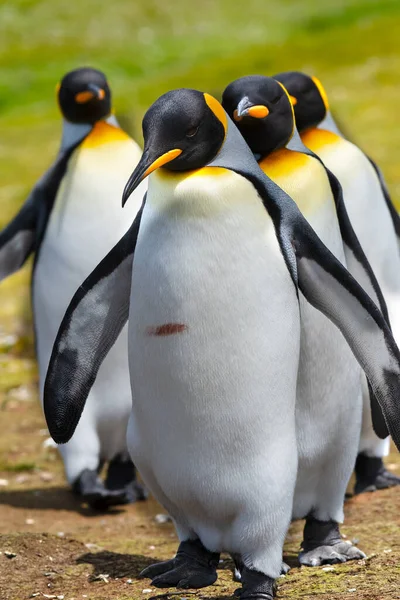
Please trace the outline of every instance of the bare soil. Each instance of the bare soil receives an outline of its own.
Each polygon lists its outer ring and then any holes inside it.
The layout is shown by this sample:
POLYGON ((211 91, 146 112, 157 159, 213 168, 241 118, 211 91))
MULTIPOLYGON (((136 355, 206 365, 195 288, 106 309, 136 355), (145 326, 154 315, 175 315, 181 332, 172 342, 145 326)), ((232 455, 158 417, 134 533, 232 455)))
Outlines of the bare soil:
MULTIPOLYGON (((1 431, 0 442, 0 600, 23 600, 36 597, 70 600, 117 600, 161 598, 177 600, 208 599, 229 600, 238 586, 232 579, 232 563, 224 556, 218 580, 214 586, 197 591, 156 590, 149 581, 137 578, 140 572, 148 564, 172 557, 178 543, 171 523, 157 524, 155 515, 164 512, 153 499, 103 514, 95 513, 79 503, 66 486, 57 450, 46 445, 48 436, 38 402, 34 383, 31 375, 27 384, 17 388, 11 386, 0 398, 1 431)), ((366 560, 327 568, 299 568, 296 557, 301 540, 302 522, 293 523, 285 547, 285 560, 293 567, 289 574, 279 580, 278 598, 299 598, 307 600, 371 600, 400 598, 400 534, 400 490, 396 488, 352 498, 346 504, 346 521, 341 531, 350 539, 357 539, 359 547, 369 555, 366 560)), ((34 373, 30 358, 15 359, 14 371, 22 368, 34 373)), ((400 457, 394 453, 388 459, 388 468, 400 474, 400 457)))

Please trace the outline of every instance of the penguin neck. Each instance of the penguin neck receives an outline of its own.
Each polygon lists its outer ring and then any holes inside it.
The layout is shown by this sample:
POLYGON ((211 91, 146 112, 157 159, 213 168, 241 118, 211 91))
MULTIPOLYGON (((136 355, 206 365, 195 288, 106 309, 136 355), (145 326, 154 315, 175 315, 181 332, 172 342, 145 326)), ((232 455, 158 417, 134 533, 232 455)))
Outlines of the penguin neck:
POLYGON ((291 138, 286 145, 286 149, 298 152, 304 152, 309 153, 309 151, 306 147, 301 139, 301 138, 296 126, 295 125, 293 132, 293 134, 291 138))
MULTIPOLYGON (((65 151, 83 141, 91 132, 95 124, 86 123, 76 124, 63 119, 62 136, 60 151, 65 151)), ((115 115, 111 114, 103 121, 115 127, 120 127, 116 118, 115 115)))
POLYGON ((343 135, 340 131, 336 124, 330 111, 328 110, 326 113, 325 117, 320 123, 317 127, 319 128, 317 129, 323 129, 331 132, 341 137, 343 137, 343 135))

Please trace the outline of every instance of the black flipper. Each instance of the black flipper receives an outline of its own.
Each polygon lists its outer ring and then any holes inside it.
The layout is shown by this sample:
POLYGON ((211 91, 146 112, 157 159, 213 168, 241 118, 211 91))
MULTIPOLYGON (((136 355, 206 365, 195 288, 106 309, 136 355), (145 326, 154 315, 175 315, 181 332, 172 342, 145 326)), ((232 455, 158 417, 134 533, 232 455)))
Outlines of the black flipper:
MULTIPOLYGON (((379 284, 359 241, 348 216, 343 197, 342 187, 337 179, 331 171, 325 167, 330 183, 335 202, 339 225, 343 241, 347 267, 380 309, 390 329, 391 329, 389 315, 386 303, 379 284)), ((368 384, 369 390, 372 423, 375 433, 380 437, 387 437, 389 434, 379 404, 373 394, 370 384, 368 384)))
MULTIPOLYGON (((293 149, 314 158, 320 162, 327 174, 335 203, 336 211, 346 259, 347 268, 365 290, 380 309, 390 329, 391 329, 387 305, 375 275, 358 239, 350 220, 347 211, 344 201, 342 188, 337 178, 326 166, 318 155, 304 145, 299 136, 295 134, 294 139, 293 149)), ((368 383, 371 411, 372 424, 375 432, 378 436, 383 438, 389 435, 380 406, 374 395, 369 383, 368 383)))
POLYGON ((298 284, 299 288, 309 302, 336 324, 343 334, 367 377, 375 397, 382 411, 386 424, 381 432, 379 419, 376 424, 378 429, 377 434, 381 437, 386 437, 388 429, 396 445, 400 450, 400 353, 389 328, 381 312, 351 275, 326 248, 306 221, 293 224, 292 243, 296 255, 298 284))
POLYGON ((61 181, 66 171, 69 159, 77 144, 61 151, 53 164, 37 183, 19 212, 15 217, 3 230, 0 234, 0 281, 21 268, 32 252, 37 251, 43 238, 49 216, 61 181))
POLYGON ((392 201, 385 181, 382 173, 378 166, 371 158, 367 156, 368 159, 375 171, 379 180, 386 203, 390 213, 398 241, 399 246, 400 248, 400 217, 392 201))
POLYGON ((128 319, 133 259, 145 199, 130 229, 88 277, 75 294, 62 321, 54 344, 44 387, 44 411, 50 434, 57 443, 65 443, 72 437, 85 405, 86 400, 102 362, 115 342, 128 319))

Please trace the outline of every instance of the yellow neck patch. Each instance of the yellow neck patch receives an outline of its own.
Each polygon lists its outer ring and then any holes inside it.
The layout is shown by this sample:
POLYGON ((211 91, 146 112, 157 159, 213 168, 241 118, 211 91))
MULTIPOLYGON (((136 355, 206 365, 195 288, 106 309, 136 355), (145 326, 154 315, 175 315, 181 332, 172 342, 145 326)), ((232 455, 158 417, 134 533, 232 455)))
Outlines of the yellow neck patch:
POLYGON ((293 124, 292 131, 290 138, 290 140, 293 136, 296 124, 295 117, 294 109, 293 104, 291 98, 292 98, 285 87, 281 82, 277 81, 285 93, 287 97, 291 108, 293 124))
POLYGON ((322 84, 319 80, 319 79, 313 76, 312 79, 318 90, 324 103, 327 112, 329 109, 329 103, 327 95, 325 90, 322 84))
POLYGON ((333 145, 341 142, 342 138, 336 134, 332 132, 323 129, 315 128, 310 128, 301 134, 301 138, 304 144, 313 151, 317 153, 323 148, 327 146, 333 145))
POLYGON ((227 116, 221 104, 214 97, 207 93, 204 93, 204 96, 206 103, 214 114, 224 127, 225 137, 227 133, 227 116))
POLYGON ((92 130, 82 143, 81 148, 87 148, 85 149, 94 148, 106 144, 118 142, 124 142, 132 140, 121 128, 112 125, 104 121, 98 121, 94 126, 92 130))

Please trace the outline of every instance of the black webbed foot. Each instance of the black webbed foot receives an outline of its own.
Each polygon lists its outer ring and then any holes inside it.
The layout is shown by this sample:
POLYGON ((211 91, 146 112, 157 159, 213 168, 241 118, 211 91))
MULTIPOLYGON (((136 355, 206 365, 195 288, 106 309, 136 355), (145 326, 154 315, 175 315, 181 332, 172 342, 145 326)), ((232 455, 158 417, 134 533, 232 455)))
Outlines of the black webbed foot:
POLYGON ((219 554, 210 552, 201 544, 200 540, 190 540, 180 543, 176 556, 171 560, 155 564, 148 567, 142 571, 141 577, 152 579, 152 585, 159 588, 174 587, 186 589, 189 588, 199 589, 213 584, 217 578, 217 567, 219 563, 219 554))
POLYGON ((362 453, 360 453, 357 457, 355 469, 356 477, 356 482, 354 492, 356 494, 360 494, 366 492, 372 492, 377 490, 384 489, 400 485, 400 478, 386 470, 383 460, 378 457, 370 457, 362 453))
POLYGON ((122 504, 126 504, 147 499, 148 495, 146 490, 143 485, 138 482, 136 478, 136 469, 132 461, 128 458, 118 455, 109 464, 105 482, 105 486, 108 490, 120 492, 123 498, 122 504))
POLYGON ((105 510, 109 507, 124 504, 126 491, 124 490, 110 490, 106 488, 103 482, 100 478, 97 471, 93 470, 85 469, 80 475, 73 485, 73 492, 77 495, 92 508, 96 510, 105 510))
POLYGON ((251 570, 246 567, 243 567, 241 573, 242 588, 240 588, 235 592, 235 596, 238 596, 242 600, 273 600, 275 593, 275 581, 266 575, 257 571, 251 570))
POLYGON ((341 537, 338 523, 334 521, 320 521, 312 517, 308 517, 304 529, 304 538, 302 544, 302 550, 299 554, 299 560, 300 564, 313 567, 325 564, 335 564, 365 558, 365 554, 349 541, 344 541, 341 537))

